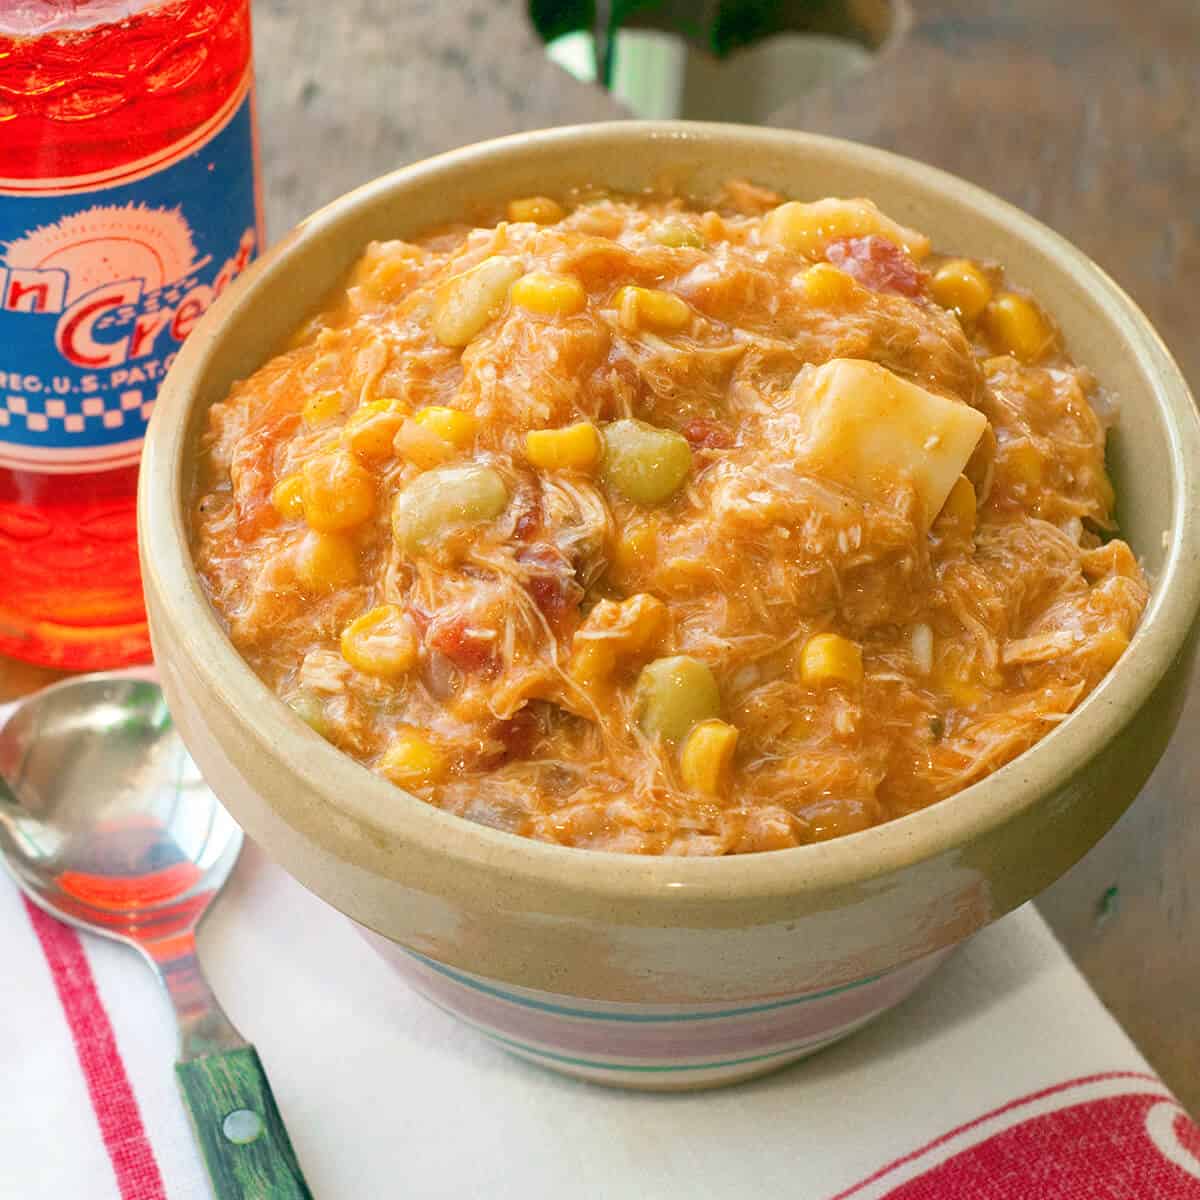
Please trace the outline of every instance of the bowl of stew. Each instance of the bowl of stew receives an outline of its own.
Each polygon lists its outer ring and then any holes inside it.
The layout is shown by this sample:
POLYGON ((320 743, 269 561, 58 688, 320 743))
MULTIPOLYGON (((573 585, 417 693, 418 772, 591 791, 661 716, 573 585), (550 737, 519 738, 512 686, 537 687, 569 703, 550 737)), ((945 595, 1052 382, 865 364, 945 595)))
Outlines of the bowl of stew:
POLYGON ((170 707, 191 753, 235 818, 297 879, 350 917, 411 985, 517 1054, 600 1083, 655 1088, 710 1087, 776 1068, 838 1039, 905 998, 965 937, 1034 896, 1088 851, 1136 796, 1174 729, 1194 651, 1200 588, 1200 423, 1180 372, 1133 301, 1071 244, 999 199, 930 167, 845 141, 736 126, 631 122, 530 133, 453 152, 375 180, 312 215, 221 297, 184 345, 159 397, 142 464, 139 523, 150 630, 170 707))

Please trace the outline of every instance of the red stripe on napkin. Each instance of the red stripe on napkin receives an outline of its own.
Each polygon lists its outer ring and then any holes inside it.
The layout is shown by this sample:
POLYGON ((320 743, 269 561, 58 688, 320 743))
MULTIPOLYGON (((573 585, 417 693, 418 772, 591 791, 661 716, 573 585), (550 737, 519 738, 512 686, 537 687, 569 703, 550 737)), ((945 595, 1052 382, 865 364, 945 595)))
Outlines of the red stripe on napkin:
POLYGON ((147 1137, 110 1022, 100 998, 82 945, 75 931, 40 910, 26 899, 25 905, 44 954, 68 1024, 108 1155, 111 1161, 122 1200, 167 1200, 160 1171, 147 1137))
POLYGON ((1063 1082, 1017 1099, 953 1130, 900 1158, 832 1199, 847 1200, 856 1196, 878 1200, 944 1200, 948 1197, 994 1197, 998 1200, 1042 1200, 1051 1194, 1064 1200, 1124 1200, 1127 1196, 1159 1200, 1200 1200, 1200 1131, 1156 1077, 1136 1072, 1105 1072, 1063 1082))

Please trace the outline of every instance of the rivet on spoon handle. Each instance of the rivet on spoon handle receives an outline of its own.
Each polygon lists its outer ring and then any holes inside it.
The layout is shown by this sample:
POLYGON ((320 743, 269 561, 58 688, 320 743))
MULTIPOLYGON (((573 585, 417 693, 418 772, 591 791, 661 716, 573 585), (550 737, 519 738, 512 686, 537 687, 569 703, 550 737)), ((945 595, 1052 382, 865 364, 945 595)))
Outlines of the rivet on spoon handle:
POLYGON ((180 1060, 176 1065, 176 1074, 216 1200, 299 1200, 311 1197, 258 1055, 232 1025, 208 985, 196 956, 194 937, 189 933, 143 944, 142 950, 155 966, 175 1007, 180 1031, 180 1060))
POLYGON ((217 1200, 312 1200, 255 1047, 246 1046, 176 1064, 176 1073, 217 1200))

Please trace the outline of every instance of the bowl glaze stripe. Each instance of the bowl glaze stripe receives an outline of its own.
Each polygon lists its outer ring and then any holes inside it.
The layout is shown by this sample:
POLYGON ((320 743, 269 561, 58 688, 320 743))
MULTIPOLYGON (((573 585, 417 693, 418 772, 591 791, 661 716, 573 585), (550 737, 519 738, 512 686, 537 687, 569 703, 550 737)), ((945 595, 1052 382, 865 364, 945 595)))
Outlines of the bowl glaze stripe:
MULTIPOLYGON (((906 996, 934 966, 925 960, 892 971, 882 980, 804 1005, 713 1020, 639 1023, 601 1018, 567 1016, 510 1002, 480 988, 474 981, 450 979, 411 955, 398 956, 395 965, 426 996, 477 1027, 497 1033, 529 1049, 589 1060, 591 1065, 613 1066, 694 1063, 711 1067, 717 1059, 742 1059, 750 1055, 799 1053, 817 1043, 832 1039, 906 996)), ((624 1015, 646 1014, 644 1006, 629 1005, 624 1015)))
POLYGON ((944 950, 879 975, 837 987, 736 1007, 661 1006, 593 1001, 605 1007, 576 1007, 573 997, 509 986, 453 968, 366 931, 360 930, 408 983, 432 1003, 519 1056, 599 1082, 660 1087, 693 1087, 747 1077, 812 1053, 856 1030, 909 995, 949 954, 944 950), (636 1078, 662 1079, 660 1083, 636 1085, 636 1078))
POLYGON ((548 1060, 555 1064, 606 1072, 659 1073, 713 1071, 719 1072, 788 1057, 795 1058, 810 1054, 853 1032, 883 1013, 873 1013, 826 1036, 752 1055, 717 1061, 677 1063, 631 1063, 612 1060, 595 1060, 566 1055, 522 1042, 471 1021, 427 996, 441 1011, 458 1018, 475 1030, 509 1050, 536 1060, 548 1060))
POLYGON ((627 1007, 615 1004, 606 1009, 582 1009, 538 999, 529 989, 507 990, 480 978, 439 963, 415 951, 408 950, 409 954, 431 970, 463 985, 515 1004, 562 1016, 591 1020, 645 1023, 714 1020, 766 1012, 828 998, 875 983, 893 972, 885 972, 831 988, 760 1004, 728 1009, 691 1009, 669 1006, 645 1006, 644 1011, 630 1012, 627 1007))

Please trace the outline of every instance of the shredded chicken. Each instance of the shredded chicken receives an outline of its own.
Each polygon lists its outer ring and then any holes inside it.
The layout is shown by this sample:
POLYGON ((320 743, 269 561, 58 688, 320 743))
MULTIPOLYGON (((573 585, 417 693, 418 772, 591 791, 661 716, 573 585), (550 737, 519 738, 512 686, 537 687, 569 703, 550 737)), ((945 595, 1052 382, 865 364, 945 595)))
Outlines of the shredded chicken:
MULTIPOLYGON (((707 210, 670 196, 580 196, 559 222, 445 227, 418 241, 372 243, 341 288, 278 355, 211 408, 191 514, 195 559, 213 605, 254 671, 335 745, 380 771, 398 729, 422 730, 449 762, 438 778, 404 785, 434 805, 474 821, 550 842, 633 853, 707 855, 778 849, 854 832, 941 800, 1007 763, 1060 723, 1099 682, 1134 634, 1149 594, 1142 570, 1116 533, 1103 449, 1113 403, 1068 357, 1056 333, 1038 358, 1017 358, 985 319, 964 319, 935 302, 929 282, 939 255, 918 265, 884 236, 840 238, 814 259, 770 240, 765 223, 781 197, 737 181, 707 210), (405 418, 440 405, 475 417, 470 444, 446 446, 447 461, 487 465, 509 498, 501 515, 451 531, 418 554, 392 534, 393 500, 431 465, 387 447, 362 459, 376 497, 372 514, 340 537, 351 549, 354 577, 318 587, 302 565, 313 539, 303 514, 284 509, 272 489, 339 448, 370 405, 405 418), (966 524, 924 512, 910 476, 880 478, 870 496, 807 466, 802 371, 835 359, 865 360, 986 416, 988 426, 964 468, 978 511, 966 524), (646 656, 619 660, 601 685, 581 683, 571 658, 594 634, 575 635, 595 605, 643 594, 667 606, 660 655, 689 655, 708 665, 720 686, 722 718, 739 732, 732 776, 723 792, 702 795, 684 784, 677 747, 640 729, 635 681, 646 656), (685 484, 665 503, 635 503, 594 470, 536 470, 526 455, 527 432, 631 417, 687 437, 693 462, 685 484), (545 316, 505 303, 463 347, 441 344, 431 319, 447 282, 495 255, 580 281, 587 299, 580 311, 545 316), (412 668, 385 678, 351 666, 339 640, 350 621, 381 604, 402 610, 419 640, 412 668), (807 682, 795 664, 810 636, 831 631, 861 647, 862 682, 848 687, 807 682), (687 327, 630 329, 612 299, 622 285, 663 290, 687 303, 687 327), (813 299, 803 280, 813 261, 841 265, 849 279, 841 295, 813 299), (335 411, 314 418, 311 400, 333 391, 335 411)), ((997 289, 1003 272, 992 263, 980 269, 997 289)))

